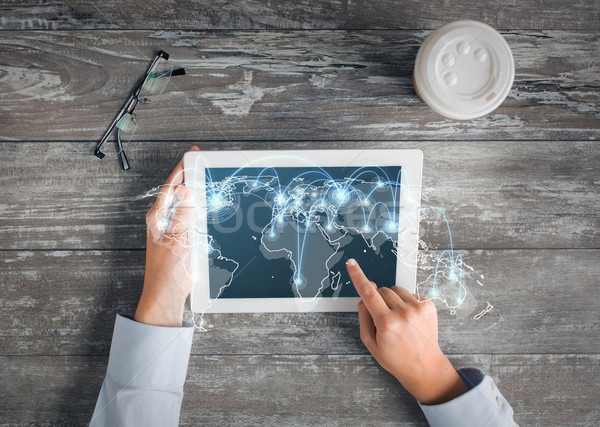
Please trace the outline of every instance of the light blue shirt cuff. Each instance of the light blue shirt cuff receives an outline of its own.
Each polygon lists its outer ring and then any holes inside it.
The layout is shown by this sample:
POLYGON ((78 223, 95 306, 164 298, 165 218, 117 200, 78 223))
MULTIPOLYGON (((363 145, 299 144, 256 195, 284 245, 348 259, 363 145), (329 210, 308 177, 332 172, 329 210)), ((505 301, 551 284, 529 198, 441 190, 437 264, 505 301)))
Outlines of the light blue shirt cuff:
POLYGON ((90 426, 176 426, 178 422, 194 329, 193 327, 158 327, 137 322, 125 317, 118 315, 116 320, 105 381, 102 386, 90 426))
POLYGON ((429 405, 419 404, 429 423, 433 427, 499 426, 514 426, 518 425, 513 421, 513 410, 500 392, 491 378, 483 374, 480 370, 471 368, 456 370, 470 389, 465 393, 448 402, 436 405, 429 405))
POLYGON ((162 327, 149 325, 138 322, 117 314, 108 364, 107 374, 120 383, 134 387, 141 387, 158 388, 183 386, 185 381, 193 337, 193 327, 162 327))

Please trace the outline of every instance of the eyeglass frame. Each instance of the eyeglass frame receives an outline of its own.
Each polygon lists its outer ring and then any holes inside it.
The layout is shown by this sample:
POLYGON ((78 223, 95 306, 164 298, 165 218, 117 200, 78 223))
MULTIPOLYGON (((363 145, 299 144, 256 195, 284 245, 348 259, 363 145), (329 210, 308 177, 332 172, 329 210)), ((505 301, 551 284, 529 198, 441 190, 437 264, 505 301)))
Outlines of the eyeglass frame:
MULTIPOLYGON (((154 68, 160 59, 169 60, 169 54, 162 50, 155 55, 143 78, 131 94, 104 134, 102 138, 97 144, 94 150, 94 155, 101 159, 106 156, 101 150, 101 148, 120 121, 128 114, 132 115, 138 103, 140 102, 139 95, 143 87, 154 68)), ((117 142, 119 150, 118 154, 121 165, 124 170, 130 169, 129 163, 124 151, 120 137, 120 128, 117 127, 117 142)), ((170 71, 170 76, 181 75, 185 74, 185 67, 170 71)))

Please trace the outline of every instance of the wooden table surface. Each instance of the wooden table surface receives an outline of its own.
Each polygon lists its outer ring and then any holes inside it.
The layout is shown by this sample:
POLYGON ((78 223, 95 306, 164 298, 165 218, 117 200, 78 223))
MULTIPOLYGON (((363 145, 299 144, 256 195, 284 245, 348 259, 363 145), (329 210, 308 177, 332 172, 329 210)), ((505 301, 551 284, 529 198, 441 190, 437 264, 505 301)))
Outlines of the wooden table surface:
MULTIPOLYGON (((142 287, 145 243, 144 214, 152 201, 145 192, 161 184, 186 149, 195 143, 203 149, 418 148, 424 152, 423 206, 441 208, 451 221, 454 247, 473 270, 467 270, 467 301, 453 313, 438 303, 441 346, 456 366, 477 366, 492 376, 512 406, 520 425, 597 425, 600 418, 600 140, 600 4, 599 0, 447 1, 404 1, 258 0, 250 2, 212 1, 0 1, 0 251, 0 425, 81 425, 89 421, 105 373, 115 313, 132 314, 142 287), (476 19, 499 29, 514 53, 516 80, 504 104, 484 118, 460 122, 438 116, 415 95, 411 79, 415 56, 426 35, 445 23, 462 18, 476 19), (187 76, 173 78, 157 103, 137 106, 138 129, 127 151, 133 169, 122 172, 116 159, 98 160, 91 151, 158 49, 166 50, 175 64, 187 68, 187 76), (494 309, 480 317, 488 302, 494 309)), ((195 335, 181 416, 184 425, 426 425, 414 400, 376 364, 360 342, 356 313, 307 314, 239 314, 206 316, 214 328, 195 335)), ((424 258, 436 257, 450 243, 439 213, 421 220, 424 258)), ((430 274, 425 265, 419 272, 420 281, 430 274)))

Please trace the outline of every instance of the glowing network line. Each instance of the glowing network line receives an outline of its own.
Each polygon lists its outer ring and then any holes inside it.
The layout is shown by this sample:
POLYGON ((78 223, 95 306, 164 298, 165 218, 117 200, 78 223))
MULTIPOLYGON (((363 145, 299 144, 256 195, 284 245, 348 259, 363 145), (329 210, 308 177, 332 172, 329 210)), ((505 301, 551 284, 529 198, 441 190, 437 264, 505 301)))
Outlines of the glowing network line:
MULTIPOLYGON (((341 245, 340 241, 349 232, 362 236, 368 247, 376 251, 375 236, 380 235, 392 242, 392 252, 397 256, 403 256, 398 251, 398 233, 403 225, 398 216, 398 205, 401 187, 399 177, 388 177, 384 171, 358 170, 343 179, 334 179, 325 170, 306 172, 298 175, 287 184, 283 186, 275 168, 264 168, 256 175, 233 174, 221 180, 208 180, 205 187, 207 202, 207 219, 215 223, 226 220, 236 213, 240 196, 254 196, 271 209, 271 219, 264 229, 261 239, 276 240, 282 226, 296 225, 296 252, 287 250, 293 270, 291 284, 300 299, 306 298, 301 291, 306 284, 303 272, 307 243, 313 235, 322 237, 335 251, 324 263, 329 272, 331 261, 341 245), (339 221, 339 216, 349 212, 359 212, 361 221, 351 226, 339 221), (380 200, 383 193, 390 199, 389 205, 380 200)), ((466 272, 475 270, 465 263, 461 254, 455 251, 450 221, 444 209, 439 207, 423 207, 416 213, 422 221, 430 215, 438 215, 445 226, 448 238, 448 247, 434 255, 423 241, 419 241, 420 249, 417 254, 418 269, 431 272, 417 284, 417 293, 427 299, 442 302, 453 314, 467 299, 466 272)), ((219 288, 215 300, 230 286, 241 265, 235 260, 224 255, 212 236, 207 235, 210 258, 235 264, 228 279, 219 288)), ((315 299, 326 286, 338 291, 340 284, 340 272, 332 272, 331 276, 323 277, 319 286, 307 299, 315 299)), ((162 218, 157 224, 168 239, 184 246, 186 241, 179 236, 165 233, 170 223, 168 218, 162 218)), ((487 306, 473 318, 479 319, 492 310, 494 306, 487 302, 487 306)), ((156 187, 138 198, 144 198, 156 195, 160 187, 156 187)), ((200 325, 196 325, 192 314, 192 320, 197 327, 205 331, 203 313, 200 313, 200 325)), ((192 233, 203 234, 193 224, 189 224, 192 233)), ((477 285, 484 286, 478 279, 477 285)))
MULTIPOLYGON (((358 210, 362 216, 361 227, 351 227, 355 233, 361 234, 370 247, 375 250, 374 237, 380 233, 393 242, 393 247, 397 248, 397 236, 400 226, 397 215, 400 187, 400 175, 391 180, 384 169, 372 167, 367 169, 358 168, 349 176, 343 179, 335 179, 324 169, 313 169, 297 174, 287 184, 283 184, 275 168, 264 168, 257 175, 247 176, 241 168, 222 180, 214 179, 212 173, 208 168, 206 175, 207 214, 209 222, 217 223, 229 217, 235 209, 239 195, 255 194, 267 206, 271 208, 271 220, 265 227, 260 237, 272 242, 277 240, 280 229, 287 224, 294 224, 297 230, 295 251, 288 250, 288 256, 293 266, 292 284, 295 288, 297 296, 304 298, 300 290, 307 284, 303 273, 308 243, 317 228, 333 247, 339 248, 340 244, 330 241, 328 234, 349 227, 339 222, 340 215, 358 210), (372 200, 374 194, 388 192, 387 203, 372 200)), ((321 282, 320 292, 325 285, 326 275, 321 282)), ((287 250, 283 247, 274 252, 287 250)), ((317 291, 311 298, 319 296, 317 291)), ((269 250, 267 244, 264 249, 269 250)))

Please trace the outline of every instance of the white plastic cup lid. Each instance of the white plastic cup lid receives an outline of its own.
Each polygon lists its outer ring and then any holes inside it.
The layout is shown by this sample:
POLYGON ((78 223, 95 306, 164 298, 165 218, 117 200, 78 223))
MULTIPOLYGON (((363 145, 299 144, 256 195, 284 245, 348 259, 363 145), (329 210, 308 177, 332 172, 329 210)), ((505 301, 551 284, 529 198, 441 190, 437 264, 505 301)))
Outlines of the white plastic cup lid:
POLYGON ((506 41, 496 30, 485 24, 469 20, 463 20, 449 23, 430 34, 424 41, 417 54, 413 77, 416 92, 433 110, 446 117, 458 120, 466 120, 484 116, 498 107, 507 96, 514 79, 514 60, 510 49, 506 41))

